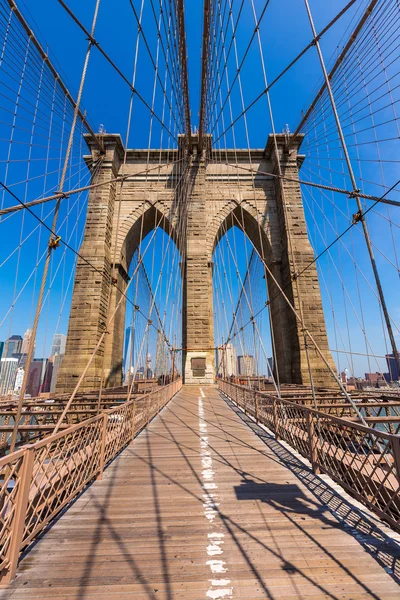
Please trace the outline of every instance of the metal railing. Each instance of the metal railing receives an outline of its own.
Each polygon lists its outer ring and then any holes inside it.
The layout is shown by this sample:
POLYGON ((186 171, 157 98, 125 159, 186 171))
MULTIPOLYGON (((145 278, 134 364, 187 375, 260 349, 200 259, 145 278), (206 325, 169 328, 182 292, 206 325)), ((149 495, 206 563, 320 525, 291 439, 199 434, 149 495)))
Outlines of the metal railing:
POLYGON ((106 466, 167 403, 181 388, 183 382, 179 379, 163 387, 85 420, 35 443, 27 445, 0 460, 0 563, 1 583, 7 583, 13 579, 17 566, 20 553, 88 483, 96 478, 100 480, 106 466))
POLYGON ((360 501, 386 521, 396 530, 400 532, 400 436, 384 432, 286 400, 225 381, 219 379, 219 387, 223 393, 257 421, 262 423, 275 433, 276 439, 283 439, 304 457, 310 460, 314 472, 327 474, 360 501))

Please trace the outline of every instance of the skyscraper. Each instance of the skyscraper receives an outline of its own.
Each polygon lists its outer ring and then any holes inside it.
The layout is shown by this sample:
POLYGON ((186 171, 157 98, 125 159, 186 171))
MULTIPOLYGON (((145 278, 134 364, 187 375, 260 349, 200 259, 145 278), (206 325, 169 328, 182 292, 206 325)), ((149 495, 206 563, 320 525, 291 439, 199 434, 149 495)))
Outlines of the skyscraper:
POLYGON ((59 369, 60 367, 64 356, 62 355, 55 355, 53 358, 53 366, 50 390, 51 393, 55 392, 57 380, 59 369))
POLYGON ((18 358, 7 357, 0 360, 0 396, 4 396, 9 395, 13 393, 18 365, 18 358))
POLYGON ((27 354, 29 349, 29 346, 32 335, 32 330, 29 328, 25 331, 21 347, 21 354, 27 354))
POLYGON ((15 354, 17 355, 21 353, 22 344, 23 338, 19 335, 13 335, 5 341, 4 345, 2 358, 12 358, 15 354))
POLYGON ((167 368, 166 341, 165 343, 164 337, 161 331, 158 331, 157 335, 156 348, 156 354, 154 376, 159 377, 166 374, 167 368))
MULTIPOLYGON (((397 366, 397 362, 393 353, 385 355, 388 367, 389 375, 389 381, 397 381, 400 379, 400 375, 397 366)), ((400 358, 400 352, 398 352, 398 358, 400 358)))
POLYGON ((25 332, 24 335, 23 340, 21 345, 20 354, 19 366, 25 368, 26 364, 27 356, 32 335, 32 331, 29 327, 25 332))
POLYGON ((252 355, 239 355, 238 358, 238 365, 239 375, 252 376, 256 374, 256 369, 255 360, 252 355))
POLYGON ((66 335, 57 333, 58 334, 54 334, 52 344, 51 351, 50 355, 53 356, 57 354, 60 355, 64 355, 65 353, 66 341, 66 335))
POLYGON ((133 373, 134 357, 134 337, 133 326, 128 326, 125 332, 125 340, 123 369, 124 375, 124 380, 127 381, 129 372, 133 373))
POLYGON ((237 359, 236 350, 232 343, 228 343, 218 348, 217 352, 217 356, 218 374, 224 377, 229 377, 237 374, 237 359))
POLYGON ((15 393, 19 393, 22 387, 25 370, 23 367, 18 367, 16 373, 15 381, 14 386, 14 391, 15 393))
MULTIPOLYGON (((53 363, 55 357, 50 357, 47 361, 47 362, 44 375, 43 380, 40 391, 44 393, 47 393, 51 391, 51 385, 54 365, 54 361, 53 363)), ((60 355, 55 355, 58 356, 60 355)))
POLYGON ((46 364, 46 359, 34 359, 31 364, 29 369, 27 385, 26 390, 26 395, 33 397, 37 397, 39 394, 42 381, 46 364))
POLYGON ((267 358, 267 374, 266 372, 267 377, 271 377, 273 376, 274 366, 274 361, 273 357, 269 357, 271 358, 267 358))
POLYGON ((3 341, 0 341, 0 359, 1 359, 3 355, 4 343, 3 341))
POLYGON ((147 353, 146 358, 146 366, 145 375, 146 379, 150 379, 153 377, 152 366, 152 358, 150 353, 147 353))

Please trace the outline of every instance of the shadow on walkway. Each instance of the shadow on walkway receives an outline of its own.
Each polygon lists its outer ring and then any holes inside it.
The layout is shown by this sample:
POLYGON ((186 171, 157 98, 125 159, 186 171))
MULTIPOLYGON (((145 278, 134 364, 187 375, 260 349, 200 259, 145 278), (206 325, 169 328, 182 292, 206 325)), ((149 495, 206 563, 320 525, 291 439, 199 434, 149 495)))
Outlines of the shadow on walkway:
MULTIPOLYGON (((400 546, 382 530, 377 519, 365 514, 340 495, 301 461, 292 454, 271 434, 257 424, 231 401, 221 394, 224 400, 241 419, 266 445, 273 452, 280 462, 293 472, 301 482, 319 500, 315 504, 315 518, 324 519, 324 513, 329 513, 335 517, 340 525, 356 538, 366 551, 374 557, 377 561, 396 582, 400 585, 400 546)), ((250 478, 244 477, 241 485, 235 487, 236 497, 240 500, 256 499, 271 505, 278 509, 297 526, 292 516, 304 512, 306 502, 308 513, 310 500, 306 497, 298 486, 285 484, 280 485, 256 482, 250 478), (290 491, 290 503, 285 504, 282 497, 290 491)), ((331 520, 328 525, 333 526, 331 520)))

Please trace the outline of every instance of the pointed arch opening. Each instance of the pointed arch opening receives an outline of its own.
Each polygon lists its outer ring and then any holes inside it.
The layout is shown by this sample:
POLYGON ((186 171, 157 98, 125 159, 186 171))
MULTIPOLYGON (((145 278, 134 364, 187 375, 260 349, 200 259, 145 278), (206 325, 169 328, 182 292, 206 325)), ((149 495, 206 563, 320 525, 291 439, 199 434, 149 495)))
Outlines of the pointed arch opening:
POLYGON ((181 244, 179 236, 167 217, 157 207, 152 206, 139 215, 133 214, 126 220, 117 235, 120 243, 120 263, 116 267, 117 288, 113 292, 113 306, 121 295, 118 290, 124 290, 125 295, 114 322, 114 330, 110 338, 110 348, 106 348, 105 359, 110 356, 107 378, 107 386, 124 385, 132 386, 132 390, 144 387, 167 382, 182 373, 181 354, 175 350, 182 347, 182 305, 181 244))

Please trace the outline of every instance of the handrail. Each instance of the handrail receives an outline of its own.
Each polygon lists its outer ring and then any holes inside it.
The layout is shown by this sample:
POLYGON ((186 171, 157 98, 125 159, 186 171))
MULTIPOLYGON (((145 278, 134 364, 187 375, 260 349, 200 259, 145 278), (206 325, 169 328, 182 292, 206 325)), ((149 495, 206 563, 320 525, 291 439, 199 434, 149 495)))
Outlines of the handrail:
POLYGON ((312 469, 316 473, 322 472, 328 475, 342 486, 352 495, 390 524, 395 530, 400 531, 400 436, 385 432, 287 400, 219 379, 218 383, 221 391, 247 413, 273 431, 277 440, 282 439, 311 462, 312 469))
POLYGON ((26 445, 11 454, 0 459, 0 580, 2 584, 10 582, 14 577, 21 551, 25 547, 52 521, 57 514, 81 492, 95 478, 101 479, 104 470, 110 462, 167 403, 181 388, 183 380, 177 379, 171 383, 80 422, 31 444, 26 445))
MULTIPOLYGON (((265 398, 272 400, 279 400, 282 404, 286 404, 309 412, 313 414, 317 417, 323 419, 327 418, 336 422, 339 424, 348 426, 351 422, 352 427, 361 431, 371 434, 371 428, 347 419, 346 418, 338 417, 329 413, 315 409, 310 406, 296 403, 296 402, 271 395, 266 392, 255 390, 229 382, 224 381, 223 383, 233 386, 242 390, 246 390, 246 392, 251 392, 265 398)), ((389 440, 395 435, 377 430, 373 430, 381 436, 389 440)), ((352 408, 350 404, 343 402, 339 407, 352 408)), ((382 403, 382 407, 387 407, 386 403, 382 403)), ((332 405, 327 404, 329 409, 332 405)), ((400 436, 396 436, 400 438, 400 436)))

